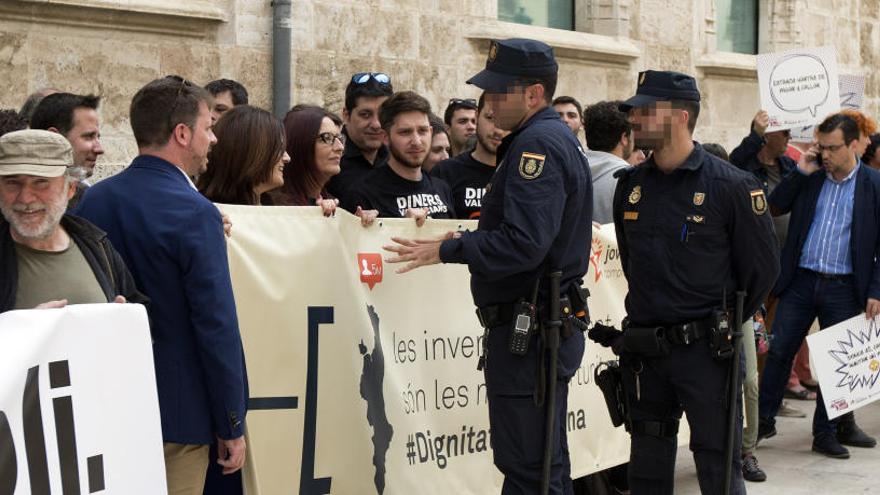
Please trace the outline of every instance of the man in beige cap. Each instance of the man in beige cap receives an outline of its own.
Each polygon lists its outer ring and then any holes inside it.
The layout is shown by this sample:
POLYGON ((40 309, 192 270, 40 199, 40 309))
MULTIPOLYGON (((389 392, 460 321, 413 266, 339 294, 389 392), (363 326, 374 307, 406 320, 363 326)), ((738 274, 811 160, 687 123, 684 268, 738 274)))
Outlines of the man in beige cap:
POLYGON ((133 279, 123 262, 102 231, 84 219, 65 214, 68 202, 75 192, 75 180, 67 172, 73 164, 72 147, 62 135, 42 130, 22 130, 0 136, 0 274, 0 312, 16 309, 61 307, 67 304, 118 302, 147 303, 147 298, 138 292, 133 279))

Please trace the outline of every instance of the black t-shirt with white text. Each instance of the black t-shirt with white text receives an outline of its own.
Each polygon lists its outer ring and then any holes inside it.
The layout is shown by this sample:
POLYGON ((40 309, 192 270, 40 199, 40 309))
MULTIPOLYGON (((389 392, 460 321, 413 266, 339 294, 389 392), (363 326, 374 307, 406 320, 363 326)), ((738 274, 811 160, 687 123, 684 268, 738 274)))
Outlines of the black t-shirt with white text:
POLYGON ((399 218, 404 216, 407 209, 412 208, 427 208, 429 218, 442 219, 455 218, 448 186, 442 181, 434 180, 426 174, 422 174, 422 178, 419 182, 408 180, 396 174, 388 164, 379 167, 368 174, 361 184, 352 187, 352 197, 355 206, 360 206, 365 210, 376 209, 379 213, 379 217, 399 218))
POLYGON ((471 152, 467 152, 440 162, 431 170, 431 178, 443 180, 449 186, 455 212, 460 219, 478 219, 480 215, 481 201, 486 187, 495 171, 495 167, 483 163, 473 158, 471 152))

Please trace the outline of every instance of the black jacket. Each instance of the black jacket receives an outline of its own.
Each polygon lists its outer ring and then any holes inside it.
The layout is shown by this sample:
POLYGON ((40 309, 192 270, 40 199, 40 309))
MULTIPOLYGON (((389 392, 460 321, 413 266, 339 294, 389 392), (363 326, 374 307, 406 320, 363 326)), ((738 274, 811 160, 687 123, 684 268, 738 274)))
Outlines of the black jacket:
MULTIPOLYGON (((730 153, 730 162, 737 167, 753 174, 761 183, 766 195, 770 193, 769 189, 768 176, 767 171, 763 164, 758 160, 757 155, 764 145, 765 139, 753 130, 742 140, 741 144, 730 153)), ((779 167, 781 177, 783 178, 797 167, 797 162, 787 155, 777 157, 776 162, 779 167)))
MULTIPOLYGON (((66 213, 61 221, 61 225, 80 249, 95 275, 109 303, 113 301, 117 295, 123 295, 129 303, 149 304, 149 299, 137 290, 132 276, 120 256, 107 238, 106 233, 84 219, 66 213)), ((0 313, 14 309, 18 284, 18 266, 16 253, 8 222, 0 216, 0 275, 0 313)))

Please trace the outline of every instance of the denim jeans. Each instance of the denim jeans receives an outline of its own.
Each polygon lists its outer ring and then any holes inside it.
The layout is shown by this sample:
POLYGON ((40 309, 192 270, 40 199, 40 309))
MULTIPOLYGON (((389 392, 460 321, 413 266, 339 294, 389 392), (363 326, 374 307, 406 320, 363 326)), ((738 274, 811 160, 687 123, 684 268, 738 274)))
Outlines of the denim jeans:
MULTIPOLYGON (((781 295, 772 330, 773 337, 760 384, 759 414, 761 423, 772 426, 781 403, 794 358, 807 334, 814 319, 818 317, 820 328, 826 328, 859 314, 866 307, 857 297, 853 277, 825 278, 814 272, 801 269, 795 276, 790 285, 781 295)), ((837 420, 829 421, 820 389, 817 395, 816 406, 813 421, 813 435, 836 432, 837 420)))

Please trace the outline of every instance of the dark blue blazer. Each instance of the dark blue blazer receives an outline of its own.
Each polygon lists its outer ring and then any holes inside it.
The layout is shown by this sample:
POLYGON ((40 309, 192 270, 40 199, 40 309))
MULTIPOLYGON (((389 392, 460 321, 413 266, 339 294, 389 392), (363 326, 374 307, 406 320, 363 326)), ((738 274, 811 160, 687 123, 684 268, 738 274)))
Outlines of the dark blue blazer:
MULTIPOLYGON (((862 163, 856 175, 851 236, 851 249, 853 272, 859 302, 866 305, 868 298, 880 299, 880 235, 880 173, 862 163)), ((781 274, 772 292, 775 296, 782 294, 792 281, 797 270, 802 251, 815 215, 816 207, 826 175, 822 170, 806 176, 795 169, 769 195, 769 202, 776 215, 791 212, 788 237, 781 256, 781 274)))
POLYGON ((226 246, 220 213, 214 205, 193 188, 180 169, 158 157, 141 155, 124 171, 89 188, 76 211, 105 231, 131 271, 138 288, 153 299, 149 310, 162 428, 164 441, 188 444, 210 444, 218 437, 229 439, 242 436, 246 409, 247 384, 242 348, 228 266, 226 246))

